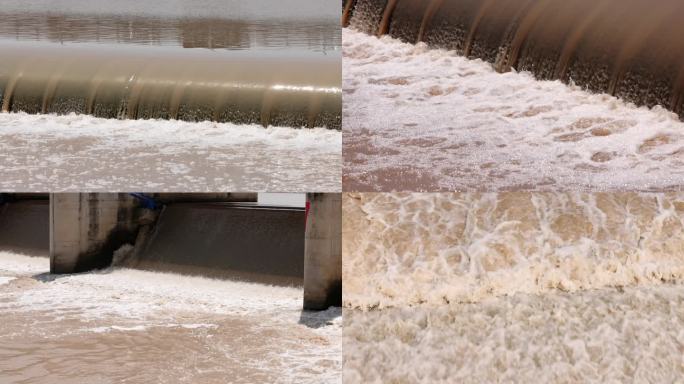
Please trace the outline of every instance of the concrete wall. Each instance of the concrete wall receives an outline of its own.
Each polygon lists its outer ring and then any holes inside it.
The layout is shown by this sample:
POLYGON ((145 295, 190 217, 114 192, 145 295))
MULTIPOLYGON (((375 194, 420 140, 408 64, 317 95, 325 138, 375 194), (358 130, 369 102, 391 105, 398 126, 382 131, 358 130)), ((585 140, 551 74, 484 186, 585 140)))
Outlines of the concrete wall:
POLYGON ((200 193, 202 194, 194 193, 157 193, 148 195, 154 198, 157 202, 167 204, 167 203, 188 202, 257 202, 258 197, 258 193, 200 193))
POLYGON ((28 196, 10 195, 3 196, 4 203, 0 202, 0 251, 9 251, 34 256, 48 257, 49 253, 49 201, 47 196, 40 196, 32 195, 28 196))
POLYGON ((134 254, 125 261, 128 267, 169 271, 185 274, 252 281, 281 285, 301 285, 303 278, 304 250, 304 210, 300 208, 269 208, 250 205, 235 205, 216 203, 181 203, 165 206, 150 234, 139 238, 134 254))
POLYGON ((315 193, 306 195, 309 206, 305 237, 304 293, 304 309, 325 309, 331 306, 341 306, 342 298, 342 267, 341 244, 341 194, 322 194, 315 193))
MULTIPOLYGON (((140 207, 137 199, 127 194, 86 193, 82 194, 52 194, 50 202, 50 241, 51 273, 76 273, 106 267, 111 264, 114 252, 125 244, 135 244, 139 234, 144 235, 140 228, 146 228, 149 236, 162 233, 155 213, 140 207)), ((304 309, 325 309, 330 306, 341 305, 342 297, 341 216, 341 194, 307 194, 309 209, 304 236, 303 262, 304 288, 304 309)), ((223 227, 216 224, 217 220, 230 221, 230 215, 207 222, 206 218, 217 214, 216 209, 211 209, 212 215, 200 212, 201 216, 176 220, 176 227, 185 225, 208 226, 197 234, 217 232, 214 237, 224 239, 226 232, 235 232, 230 226, 251 224, 259 234, 267 227, 294 244, 301 240, 301 224, 293 224, 288 216, 273 228, 273 215, 268 215, 268 224, 252 222, 260 215, 246 217, 234 217, 235 223, 224 223, 223 227)), ((265 261, 264 256, 280 254, 278 250, 260 251, 264 246, 277 247, 276 236, 267 234, 268 241, 262 240, 254 244, 236 240, 230 247, 218 241, 210 247, 206 247, 214 257, 220 254, 217 249, 238 247, 233 257, 244 253, 245 260, 231 260, 237 269, 247 269, 252 273, 263 273, 259 268, 265 261)), ((181 256, 194 257, 202 241, 207 241, 206 234, 188 242, 194 244, 177 244, 179 239, 185 240, 182 229, 170 228, 166 239, 156 245, 160 248, 157 253, 167 258, 179 252, 169 252, 168 247, 179 247, 181 256)), ((297 265, 292 264, 293 271, 285 271, 285 266, 279 267, 286 276, 296 276, 297 265)), ((208 260, 198 260, 196 267, 206 267, 203 263, 208 260)), ((185 204, 181 204, 174 211, 182 212, 185 204)), ((226 206, 221 208, 225 212, 236 209, 226 206)), ((162 262, 173 264, 179 260, 162 260, 162 262)), ((291 246, 291 254, 295 255, 297 246, 291 246)), ((250 199, 256 196, 251 194, 239 197, 250 199)), ((284 261, 271 257, 270 263, 284 261)), ((145 247, 148 252, 155 249, 145 247)))
MULTIPOLYGON (((113 253, 124 244, 135 244, 139 229, 145 225, 153 223, 156 218, 155 214, 139 207, 140 200, 126 193, 62 193, 50 195, 50 249, 52 273, 72 273, 107 267, 111 264, 113 253)), ((197 201, 208 202, 212 201, 231 202, 257 202, 257 193, 223 193, 201 194, 167 193, 165 194, 149 194, 159 203, 193 202, 197 201)))
POLYGON ((107 267, 111 264, 113 252, 126 243, 134 244, 137 234, 139 216, 142 212, 138 207, 138 201, 127 194, 91 193, 64 193, 51 195, 50 206, 50 243, 51 273, 72 273, 107 267))

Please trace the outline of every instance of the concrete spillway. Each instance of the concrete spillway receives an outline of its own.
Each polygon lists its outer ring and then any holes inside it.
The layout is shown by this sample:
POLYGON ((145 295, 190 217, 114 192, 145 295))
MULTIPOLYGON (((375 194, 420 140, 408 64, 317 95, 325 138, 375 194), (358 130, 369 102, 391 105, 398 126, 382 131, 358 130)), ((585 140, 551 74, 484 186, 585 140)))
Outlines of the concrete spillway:
POLYGON ((371 34, 382 35, 387 34, 410 43, 424 42, 432 47, 457 51, 466 57, 482 59, 493 64, 499 72, 514 70, 532 72, 538 79, 558 79, 576 84, 591 91, 611 94, 638 105, 652 106, 659 105, 683 116, 684 106, 684 25, 679 21, 684 13, 684 3, 676 0, 665 0, 655 3, 644 0, 576 0, 572 1, 553 0, 348 0, 343 5, 342 24, 371 34))
POLYGON ((90 114, 98 117, 126 119, 174 119, 188 121, 208 121, 298 127, 325 127, 338 130, 341 125, 341 67, 339 49, 342 40, 335 6, 309 0, 293 0, 278 5, 257 1, 248 3, 216 0, 205 0, 199 8, 192 0, 179 0, 160 8, 157 2, 142 0, 124 7, 105 0, 86 1, 78 0, 58 4, 45 0, 19 1, 9 0, 0 8, 0 109, 5 112, 90 114))
POLYGON ((214 277, 224 277, 291 285, 301 285, 303 280, 305 215, 304 209, 269 207, 261 207, 249 204, 209 203, 185 203, 165 206, 155 225, 137 241, 135 255, 125 262, 125 266, 154 270, 160 270, 214 277))
POLYGON ((14 198, 4 202, 0 202, 0 251, 8 251, 35 256, 49 256, 49 201, 46 196, 43 200, 37 196, 28 199, 24 198, 14 198))
POLYGON ((341 219, 341 194, 309 194, 307 198, 308 214, 304 208, 271 206, 258 203, 256 193, 172 194, 157 194, 149 195, 118 193, 86 193, 39 195, 0 194, 0 251, 38 256, 49 256, 51 274, 81 273, 114 266, 261 283, 271 285, 303 287, 303 308, 308 309, 326 309, 331 306, 340 306, 342 298, 341 219))
POLYGON ((64 46, 36 43, 28 45, 12 42, 2 42, 0 46, 3 56, 0 66, 0 101, 3 112, 51 113, 62 114, 74 112, 107 118, 148 119, 175 119, 189 121, 211 121, 298 127, 303 126, 339 129, 341 122, 341 65, 338 59, 317 56, 238 52, 216 54, 208 50, 203 50, 187 55, 171 50, 150 50, 142 47, 76 46, 64 46))
POLYGON ((200 194, 156 194, 152 195, 87 193, 83 194, 51 194, 50 199, 49 219, 50 273, 59 274, 82 272, 114 266, 180 273, 287 286, 303 286, 303 306, 307 309, 322 309, 341 304, 341 194, 312 194, 308 196, 309 214, 302 208, 266 206, 255 202, 257 194, 236 193, 200 194))

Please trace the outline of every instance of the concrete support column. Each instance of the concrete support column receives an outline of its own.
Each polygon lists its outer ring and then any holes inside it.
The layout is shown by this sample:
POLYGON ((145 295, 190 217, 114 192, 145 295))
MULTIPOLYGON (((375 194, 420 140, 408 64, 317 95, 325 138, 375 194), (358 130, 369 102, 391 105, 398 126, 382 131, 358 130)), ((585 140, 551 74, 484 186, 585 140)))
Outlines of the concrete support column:
POLYGON ((137 235, 138 225, 137 221, 138 201, 126 194, 96 193, 60 193, 50 195, 50 257, 51 273, 73 273, 108 267, 111 263, 114 251, 126 243, 133 244, 137 235))
POLYGON ((341 194, 334 194, 312 193, 307 195, 307 202, 309 206, 305 237, 304 293, 304 309, 312 309, 316 310, 325 309, 331 306, 341 306, 342 298, 341 205, 341 194))

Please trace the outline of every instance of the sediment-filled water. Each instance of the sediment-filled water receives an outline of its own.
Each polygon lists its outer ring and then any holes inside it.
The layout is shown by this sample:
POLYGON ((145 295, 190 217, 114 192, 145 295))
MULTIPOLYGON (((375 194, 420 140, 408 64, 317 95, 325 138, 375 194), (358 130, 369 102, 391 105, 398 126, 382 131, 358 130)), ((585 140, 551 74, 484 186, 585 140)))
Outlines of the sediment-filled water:
POLYGON ((556 290, 572 292, 590 289, 684 282, 684 196, 680 194, 613 193, 609 194, 511 192, 498 194, 457 193, 431 194, 347 194, 343 206, 345 305, 351 307, 370 308, 427 303, 432 305, 454 302, 474 302, 493 297, 521 293, 541 294, 556 290))
POLYGON ((675 0, 660 1, 657 7, 645 0, 564 1, 560 0, 514 0, 503 3, 489 0, 437 0, 431 1, 409 0, 348 0, 343 15, 343 23, 353 28, 376 35, 387 34, 410 43, 424 42, 430 46, 456 51, 467 57, 485 60, 502 72, 510 70, 529 71, 541 79, 558 79, 576 84, 592 91, 614 95, 636 104, 650 106, 660 105, 682 115, 684 75, 681 69, 684 58, 684 44, 679 37, 684 31, 679 20, 684 13, 684 4, 675 0))
POLYGON ((664 286, 629 288, 623 290, 605 289, 572 293, 552 293, 540 296, 523 294, 510 297, 492 298, 478 303, 433 307, 396 308, 367 312, 344 309, 344 380, 348 382, 449 383, 513 382, 576 383, 655 383, 678 382, 684 373, 681 351, 684 346, 684 311, 682 307, 684 292, 682 286, 664 286))
POLYGON ((297 0, 263 11, 263 4, 246 4, 209 1, 199 6, 191 2, 180 1, 161 12, 149 1, 140 2, 125 12, 118 11, 120 4, 69 2, 55 8, 45 2, 11 3, 0 11, 0 15, 5 21, 0 29, 0 48, 4 53, 0 68, 0 102, 4 112, 50 113, 63 114, 73 112, 107 118, 132 119, 172 119, 190 121, 210 121, 298 127, 323 127, 339 129, 341 109, 340 27, 324 3, 297 0), (305 8, 298 16, 291 11, 291 5, 305 8))
POLYGON ((683 374, 680 353, 684 345, 684 313, 681 309, 684 292, 684 196, 677 194, 604 193, 505 193, 443 193, 439 194, 399 193, 348 193, 343 200, 344 376, 351 382, 397 381, 402 383, 531 381, 538 380, 553 383, 600 382, 674 382, 683 374))
POLYGON ((194 123, 166 120, 112 120, 83 115, 50 116, 12 113, 0 115, 0 161, 3 165, 0 187, 5 190, 42 190, 110 192, 120 190, 160 190, 168 192, 206 192, 238 190, 339 191, 342 135, 337 131, 320 128, 304 130, 286 127, 268 127, 207 122, 194 123))
POLYGON ((333 309, 319 313, 301 312, 302 288, 271 286, 117 268, 83 274, 59 276, 49 274, 49 259, 3 252, 0 256, 0 357, 0 370, 3 381, 42 383, 111 383, 124 381, 132 383, 226 383, 280 382, 341 383, 341 311, 333 309))

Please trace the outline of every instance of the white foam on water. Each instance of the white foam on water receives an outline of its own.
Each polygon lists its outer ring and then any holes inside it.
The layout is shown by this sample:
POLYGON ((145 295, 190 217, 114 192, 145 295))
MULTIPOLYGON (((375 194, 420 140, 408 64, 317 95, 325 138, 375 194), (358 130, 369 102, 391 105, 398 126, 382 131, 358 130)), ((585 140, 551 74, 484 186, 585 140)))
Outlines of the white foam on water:
POLYGON ((84 115, 31 115, 23 113, 0 113, 0 170, 3 174, 0 187, 9 190, 91 190, 95 191, 132 190, 198 191, 237 190, 339 191, 342 136, 341 132, 322 128, 307 129, 206 122, 189 122, 165 120, 127 120, 105 119, 84 115))
MULTIPOLYGON (((57 342, 73 336, 123 334, 130 341, 130 333, 167 332, 162 330, 176 328, 179 334, 199 335, 211 352, 243 363, 238 351, 229 350, 222 352, 222 345, 213 345, 211 340, 225 338, 242 338, 251 343, 263 333, 265 343, 274 343, 272 352, 265 346, 268 355, 246 356, 244 362, 246 371, 260 371, 266 368, 279 372, 281 383, 301 378, 302 382, 339 382, 341 378, 341 312, 339 308, 304 316, 302 312, 302 289, 298 287, 279 287, 245 282, 220 280, 191 276, 116 268, 87 273, 67 275, 49 275, 49 259, 31 257, 4 252, 0 256, 0 279, 13 279, 0 287, 0 310, 7 319, 23 319, 13 326, 0 323, 0 335, 10 338, 28 338, 36 335, 57 342), (242 334, 228 335, 232 328, 241 330, 242 334), (307 326, 304 317, 318 326, 307 326), (316 322, 316 315, 328 320, 316 322)), ((182 382, 192 382, 192 372, 185 371, 182 382)), ((245 353, 263 348, 255 345, 245 345, 245 353)))
POLYGON ((142 318, 150 314, 166 311, 202 311, 229 314, 262 312, 270 313, 284 320, 293 316, 301 309, 302 289, 293 287, 279 287, 246 282, 231 281, 120 268, 113 268, 89 273, 66 275, 49 275, 49 260, 45 258, 34 258, 3 253, 0 257, 0 270, 14 277, 25 277, 44 275, 38 279, 41 288, 19 297, 10 305, 31 310, 57 311, 86 308, 83 317, 117 316, 142 318))
POLYGON ((44 257, 34 257, 27 255, 18 254, 13 252, 0 251, 0 276, 5 278, 31 275, 49 272, 49 259, 44 257))
POLYGON ((346 189, 360 191, 387 191, 396 190, 419 191, 488 190, 626 190, 659 191, 665 188, 680 189, 684 174, 684 124, 672 113, 662 108, 639 108, 606 94, 593 94, 557 81, 538 81, 529 73, 497 73, 487 62, 466 59, 451 51, 429 49, 425 44, 406 44, 387 36, 378 38, 348 29, 343 29, 343 89, 344 173, 346 189))
POLYGON ((346 193, 343 199, 344 377, 347 382, 447 383, 520 382, 566 383, 679 382, 684 375, 684 248, 684 193, 515 193, 382 193, 346 193))
POLYGON ((531 295, 493 298, 476 304, 455 304, 432 307, 399 308, 368 312, 344 310, 344 382, 357 383, 490 383, 503 382, 536 383, 669 383, 680 382, 684 376, 684 305, 684 289, 680 286, 632 287, 623 291, 606 290, 531 295))
POLYGON ((421 194, 417 193, 373 194, 345 194, 343 201, 343 259, 344 303, 346 307, 368 309, 427 304, 437 306, 452 302, 476 302, 494 297, 520 293, 539 294, 560 291, 574 292, 609 287, 636 286, 684 282, 684 194, 649 194, 619 193, 590 194, 574 193, 505 193, 497 194, 465 193, 421 194))

